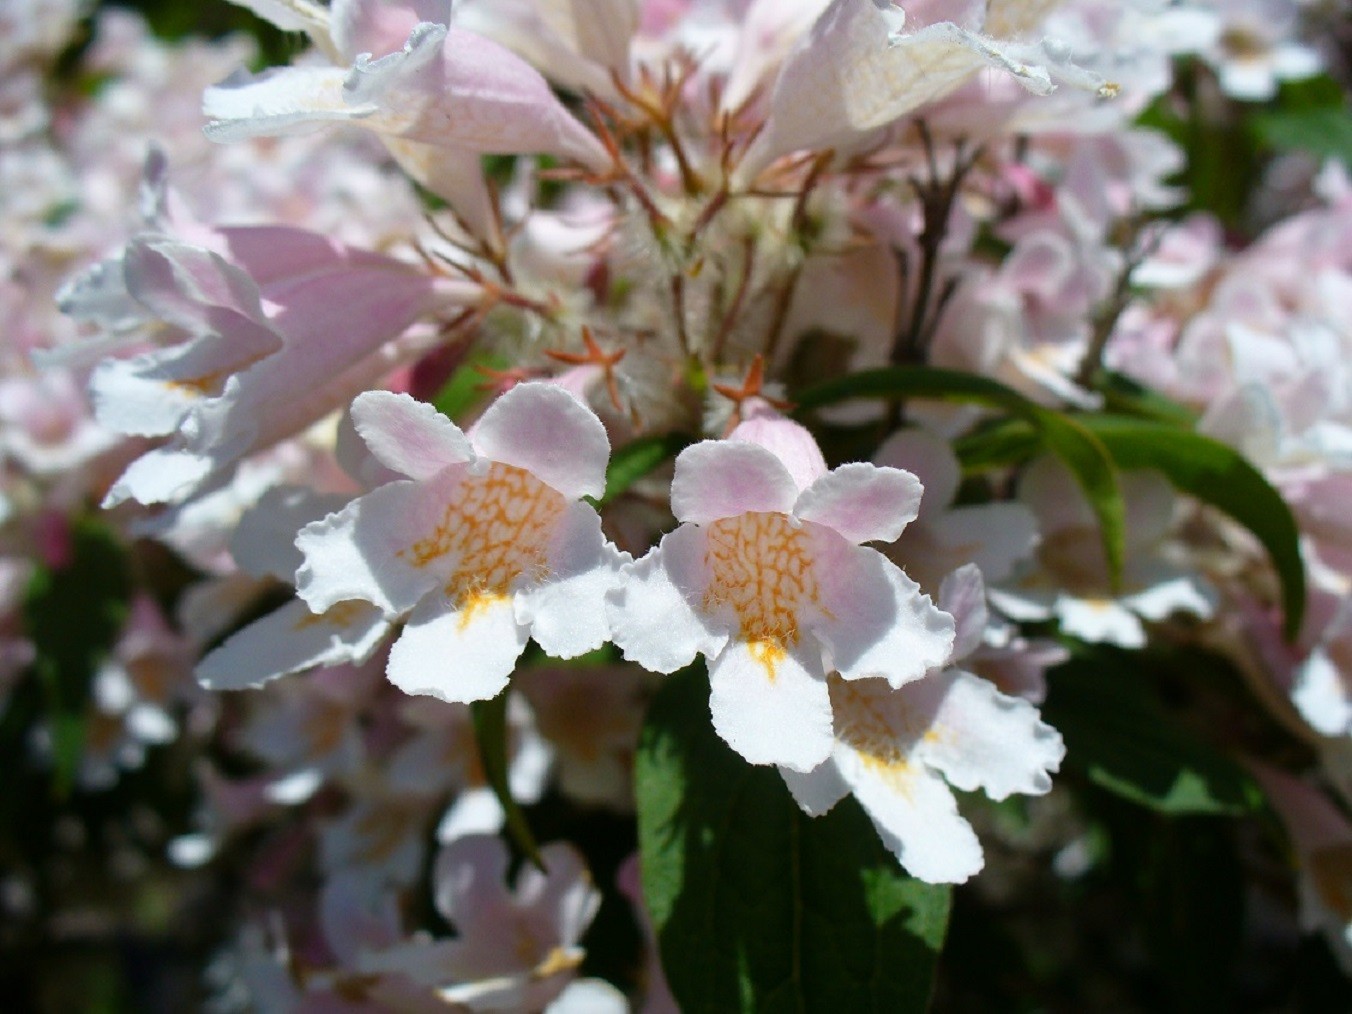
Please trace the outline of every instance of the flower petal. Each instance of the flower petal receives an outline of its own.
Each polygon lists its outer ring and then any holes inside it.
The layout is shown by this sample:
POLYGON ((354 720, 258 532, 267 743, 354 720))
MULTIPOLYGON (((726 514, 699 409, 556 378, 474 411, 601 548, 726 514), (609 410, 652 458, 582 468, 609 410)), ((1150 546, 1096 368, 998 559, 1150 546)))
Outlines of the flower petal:
POLYGON ((842 747, 836 751, 836 760, 855 795, 876 826, 883 841, 910 874, 929 883, 962 883, 981 869, 984 859, 979 841, 968 822, 960 816, 952 793, 940 777, 920 767, 901 762, 887 766, 842 747))
POLYGON ((818 556, 816 567, 821 595, 822 615, 813 623, 813 630, 827 651, 829 664, 847 680, 882 675, 894 688, 919 678, 950 659, 955 633, 954 618, 936 608, 915 582, 873 549, 851 546, 838 539, 834 547, 822 539, 826 551, 818 556))
POLYGON ((342 602, 323 614, 313 614, 305 604, 297 599, 241 629, 202 659, 195 671, 198 682, 210 690, 233 690, 259 686, 280 676, 323 665, 364 662, 379 645, 390 627, 379 609, 364 602, 342 602))
POLYGON ((750 512, 790 513, 799 491, 787 469, 772 452, 753 443, 708 440, 687 447, 677 456, 671 492, 672 511, 679 521, 699 524, 750 512))
POLYGON ((798 771, 812 771, 829 757, 833 746, 831 701, 819 655, 801 645, 785 649, 733 640, 710 664, 710 708, 715 730, 735 750, 751 764, 772 764, 798 771))
POLYGON ((916 428, 899 430, 888 437, 879 447, 873 457, 874 463, 905 470, 915 475, 923 485, 924 498, 919 511, 921 517, 928 518, 941 511, 952 503, 961 481, 961 465, 947 442, 927 430, 916 428))
POLYGON ((708 581, 704 560, 706 541, 702 530, 686 524, 665 536, 657 547, 622 571, 622 587, 607 598, 612 638, 626 658, 653 672, 670 673, 690 663, 700 652, 711 658, 724 649, 729 633, 709 627, 709 619, 695 606, 703 600, 708 581))
POLYGON ((494 698, 505 688, 528 639, 527 629, 516 622, 509 598, 497 599, 475 605, 472 609, 454 610, 449 601, 440 596, 429 596, 414 610, 400 636, 391 649, 387 670, 389 681, 406 693, 430 695, 446 702, 463 703, 494 698))
POLYGON ((351 412, 354 426, 374 456, 388 468, 414 479, 429 478, 448 465, 471 461, 474 457, 473 449, 462 431, 432 406, 406 395, 383 391, 370 391, 358 396, 352 403, 351 412))
POLYGON ((296 573, 298 594, 316 610, 322 611, 343 600, 360 599, 374 603, 392 615, 409 609, 438 583, 438 567, 420 565, 403 555, 414 543, 433 534, 445 518, 445 509, 465 471, 454 467, 433 478, 420 482, 397 480, 360 497, 335 514, 306 526, 296 537, 296 545, 306 560, 296 573))
POLYGON ((810 772, 800 772, 784 767, 778 769, 791 794, 802 810, 810 816, 821 816, 833 808, 838 801, 850 793, 850 787, 843 779, 833 759, 829 759, 810 772))
POLYGON ((954 617, 956 629, 953 652, 954 658, 965 658, 981 646, 988 619, 984 581, 981 570, 973 564, 968 564, 955 570, 944 578, 939 591, 939 608, 954 617))
POLYGON ((1016 793, 1036 795, 1051 789, 1050 773, 1058 770, 1066 749, 1058 732, 1042 721, 1038 710, 1027 701, 1000 693, 992 683, 961 670, 952 669, 900 689, 912 711, 929 715, 929 729, 911 755, 941 772, 950 784, 962 791, 981 789, 998 801, 1016 793))
POLYGON ((305 67, 301 68, 279 68, 253 76, 241 70, 203 93, 203 112, 210 122, 203 128, 207 137, 220 143, 254 137, 303 132, 326 120, 356 120, 368 117, 377 112, 374 104, 350 105, 343 89, 345 71, 334 67, 305 67))
POLYGON ((629 560, 607 542, 602 534, 599 515, 586 503, 576 502, 570 505, 555 534, 549 560, 551 575, 544 582, 520 591, 515 596, 516 621, 530 627, 531 635, 546 653, 557 658, 572 658, 600 647, 611 636, 606 614, 606 596, 619 585, 620 566, 629 560))
POLYGON ((602 496, 610 447, 603 425, 592 411, 556 385, 523 382, 497 399, 470 430, 469 440, 483 457, 523 468, 570 499, 602 496))
POLYGON ((877 541, 891 542, 897 539, 907 524, 916 518, 921 500, 922 488, 916 476, 903 470, 860 462, 842 465, 816 481, 802 493, 793 509, 794 516, 832 528, 852 543, 877 541))

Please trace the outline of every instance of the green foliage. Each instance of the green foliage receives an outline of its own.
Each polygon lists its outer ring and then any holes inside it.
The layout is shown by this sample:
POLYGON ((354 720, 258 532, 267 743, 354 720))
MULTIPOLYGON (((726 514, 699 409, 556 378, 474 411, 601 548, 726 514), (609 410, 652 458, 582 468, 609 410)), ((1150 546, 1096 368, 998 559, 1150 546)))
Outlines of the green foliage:
POLYGON ((1105 555, 1113 581, 1120 575, 1123 564, 1125 511, 1110 457, 1099 441, 1070 415, 1043 408, 1011 388, 988 378, 958 371, 926 367, 892 367, 856 373, 795 392, 794 401, 802 411, 856 398, 922 398, 981 405, 1004 410, 1029 425, 1040 441, 1040 446, 1058 457, 1069 468, 1086 497, 1100 525, 1105 555))
POLYGON ((1272 106, 1255 113, 1251 121, 1254 135, 1262 145, 1280 151, 1302 151, 1318 158, 1336 158, 1352 169, 1352 111, 1340 85, 1328 75, 1320 75, 1309 79, 1284 83, 1276 101, 1272 106))
POLYGON ((63 567, 37 570, 27 590, 23 610, 26 629, 36 651, 35 670, 46 694, 46 717, 52 731, 56 784, 60 793, 69 793, 82 756, 91 685, 98 668, 114 644, 125 620, 132 590, 126 552, 110 530, 92 519, 74 521, 70 531, 70 558, 63 567))
POLYGON ((1250 463, 1234 449, 1202 434, 1149 420, 1109 416, 1083 416, 1080 422, 1107 447, 1118 467, 1129 469, 1153 468, 1162 472, 1177 489, 1221 510, 1248 529, 1266 549, 1281 582, 1286 636, 1293 640, 1300 627, 1304 611, 1306 583, 1296 520, 1282 497, 1250 463))
POLYGON ((1071 659, 1048 673, 1049 696, 1042 708, 1043 716, 1062 733, 1067 746, 1066 766, 1087 776, 1091 782, 1139 805, 1166 814, 1244 814, 1261 806, 1261 793, 1243 769, 1172 718, 1155 697, 1146 672, 1160 663, 1140 653, 1110 647, 1076 644, 1071 659))
POLYGON ((488 701, 473 702, 470 707, 481 763, 486 779, 506 814, 506 828, 517 849, 539 868, 544 869, 536 842, 523 812, 511 793, 509 782, 509 732, 507 722, 508 691, 504 689, 498 696, 488 701))
POLYGON ((606 488, 600 502, 603 505, 613 502, 635 483, 681 451, 690 441, 686 435, 677 433, 651 435, 639 438, 614 451, 611 456, 606 477, 606 488))
POLYGON ((460 423, 485 405, 490 400, 491 392, 486 382, 485 370, 505 370, 512 365, 511 358, 499 353, 481 351, 470 354, 452 373, 431 401, 434 407, 453 421, 460 423))
POLYGON ((823 818, 809 818, 798 809, 774 769, 748 765, 718 738, 709 722, 707 681, 698 665, 670 677, 655 699, 640 741, 636 772, 644 892, 672 992, 684 1011, 921 1011, 926 1009, 948 918, 949 888, 925 884, 907 877, 854 800, 845 799, 823 818))

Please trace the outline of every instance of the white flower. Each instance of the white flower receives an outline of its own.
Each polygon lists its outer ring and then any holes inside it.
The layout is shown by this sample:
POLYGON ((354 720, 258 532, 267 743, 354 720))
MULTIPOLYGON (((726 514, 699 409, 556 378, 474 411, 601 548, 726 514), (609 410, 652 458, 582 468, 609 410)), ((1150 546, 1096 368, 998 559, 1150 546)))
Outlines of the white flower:
POLYGON ((678 457, 670 502, 680 526, 626 572, 624 589, 611 598, 613 638, 626 657, 656 672, 672 672, 702 653, 709 661, 713 723, 720 735, 748 761, 811 771, 832 749, 831 710, 825 675, 835 669, 848 680, 881 675, 895 687, 918 678, 947 659, 953 640, 953 619, 938 610, 909 578, 864 541, 893 540, 916 514, 922 487, 910 473, 865 463, 846 464, 828 473, 810 434, 790 421, 743 423, 727 441, 706 441, 688 448, 678 457))
POLYGON ((562 389, 533 382, 515 387, 492 405, 467 435, 429 406, 404 395, 369 391, 353 401, 352 414, 357 431, 378 461, 409 479, 388 483, 302 530, 296 543, 306 560, 297 573, 299 595, 316 612, 325 613, 341 602, 362 601, 376 604, 387 616, 409 615, 389 658, 388 678, 406 692, 462 702, 492 698, 504 687, 529 636, 554 657, 569 658, 599 647, 608 636, 602 602, 626 558, 602 537, 598 513, 580 498, 603 493, 609 444, 598 417, 562 389))

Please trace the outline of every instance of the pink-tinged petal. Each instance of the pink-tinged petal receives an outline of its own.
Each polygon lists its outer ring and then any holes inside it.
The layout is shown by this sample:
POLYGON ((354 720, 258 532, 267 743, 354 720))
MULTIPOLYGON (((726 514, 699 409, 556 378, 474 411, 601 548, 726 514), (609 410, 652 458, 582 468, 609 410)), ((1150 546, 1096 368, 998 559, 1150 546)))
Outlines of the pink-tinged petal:
POLYGON ((623 79, 629 74, 629 44, 637 23, 638 5, 631 0, 594 0, 584 5, 571 0, 462 0, 456 5, 455 20, 457 26, 495 40, 517 53, 561 87, 578 93, 589 92, 608 99, 616 94, 610 72, 615 71, 623 79))
POLYGON ((706 542, 704 532, 693 526, 682 526, 665 536, 657 547, 622 571, 622 586, 607 599, 611 637, 626 658, 653 672, 670 673, 690 663, 698 653, 710 658, 721 652, 728 639, 728 630, 711 627, 711 621, 700 608, 709 580, 704 561, 706 542))
POLYGON ((917 679, 950 660, 955 635, 954 618, 936 608, 915 582, 874 550, 821 539, 823 548, 816 562, 820 593, 821 616, 813 622, 813 631, 825 649, 830 666, 848 680, 881 675, 895 688, 917 679))
POLYGON ((371 391, 358 396, 352 403, 351 414, 355 428, 375 457, 390 469, 412 479, 429 478, 449 465, 470 462, 475 454, 463 432, 432 406, 406 395, 383 391, 371 391))
POLYGON ((217 334, 230 339, 216 350, 220 360, 215 369, 235 371, 282 346, 282 338, 265 321, 257 281, 244 269, 207 250, 171 240, 150 238, 133 241, 124 253, 123 268, 128 292, 158 317, 192 334, 217 334))
POLYGON ((945 577, 940 588, 938 606, 954 618, 956 629, 953 650, 953 658, 965 658, 981 646, 988 619, 985 586, 981 570, 973 564, 966 564, 945 577))
POLYGON ((842 465, 816 481, 801 494, 792 512, 802 520, 817 523, 834 530, 850 542, 859 543, 874 541, 893 542, 917 515, 922 493, 920 482, 913 474, 897 469, 859 462, 842 465))
POLYGON ((610 638, 610 627, 606 614, 606 596, 619 586, 620 566, 629 560, 604 539, 598 514, 588 504, 577 502, 570 505, 555 534, 549 555, 550 575, 539 584, 520 590, 515 597, 516 619, 529 627, 533 638, 547 654, 557 658, 572 658, 600 647, 610 638))
POLYGON ((828 812, 843 798, 850 793, 850 787, 844 780, 832 757, 808 773, 781 767, 779 772, 794 799, 805 813, 814 817, 821 816, 828 812))
POLYGON ((597 415, 569 394, 554 385, 536 382, 519 384, 497 399, 470 430, 469 441, 483 457, 522 468, 570 499, 604 494, 605 475, 610 449, 607 435, 597 415))
POLYGON ((996 67, 1014 75, 1031 91, 1046 93, 1053 88, 1046 70, 1021 64, 994 41, 947 22, 935 23, 909 34, 895 35, 885 14, 876 4, 857 0, 834 0, 786 59, 770 99, 771 110, 766 126, 748 151, 740 169, 743 179, 751 178, 776 157, 797 150, 848 146, 873 131, 952 91, 984 67, 996 67))
POLYGON ((459 151, 399 138, 386 137, 383 141, 391 155, 405 172, 429 191, 447 202, 460 220, 475 236, 490 237, 494 228, 492 207, 479 153, 471 151, 459 151))
POLYGON ((477 34, 452 27, 446 38, 437 80, 429 90, 429 105, 422 131, 407 134, 410 138, 450 148, 466 148, 487 153, 547 153, 569 157, 597 169, 609 166, 609 158, 600 142, 565 109, 538 71, 511 51, 477 34))
POLYGON ((883 841, 910 874, 929 883, 962 883, 980 870, 985 862, 980 844, 969 823, 959 815, 952 793, 938 775, 900 759, 886 764, 843 747, 836 750, 836 761, 858 800, 873 821, 883 841))
POLYGON ((524 866, 518 875, 514 892, 518 904, 534 910, 545 917, 560 943, 567 945, 578 941, 594 917, 601 901, 600 895, 593 885, 584 859, 573 846, 565 842, 553 842, 541 847, 540 853, 545 873, 533 866, 524 866))
POLYGON ((444 520, 447 507, 463 477, 463 469, 453 469, 425 482, 399 481, 381 487, 347 505, 342 510, 302 529, 295 542, 306 560, 296 573, 298 595, 320 612, 343 600, 358 599, 372 602, 392 615, 408 610, 445 577, 437 560, 422 561, 409 550, 420 540, 432 537, 444 520))
POLYGON ((746 418, 727 436, 729 441, 751 443, 762 447, 774 454, 788 471, 799 490, 804 490, 827 473, 827 466, 819 446, 809 430, 756 399, 752 399, 746 418))
POLYGON ((790 513, 799 490, 788 470, 772 452, 755 444, 728 441, 708 440, 687 447, 677 456, 671 492, 672 511, 679 521, 700 524, 751 512, 790 513))
POLYGON ((305 560, 295 545, 296 537, 301 528, 343 508, 351 498, 341 494, 322 494, 306 487, 283 486, 270 488, 242 516, 230 539, 230 553, 241 570, 256 578, 272 577, 291 584, 296 571, 305 560))
POLYGON ((732 641, 708 666, 711 687, 710 706, 714 729, 733 749, 751 764, 772 764, 798 771, 811 771, 827 760, 833 747, 831 701, 819 655, 806 645, 788 647, 732 641))
POLYGON ((954 508, 926 522, 922 517, 937 548, 952 566, 975 563, 990 582, 1005 580, 1012 572, 1016 564, 1031 557, 1039 541, 1037 523, 1030 511, 1019 503, 989 503, 954 508))
POLYGON ((424 600, 412 613, 391 650, 386 673, 391 683, 406 693, 432 696, 447 702, 460 703, 492 699, 505 688, 528 639, 527 629, 515 620, 510 599, 492 599, 458 611, 444 598, 436 594, 424 600))
POLYGON ((337 0, 330 8, 333 40, 340 53, 350 59, 361 53, 386 53, 400 48, 416 25, 422 22, 444 25, 451 23, 453 0, 403 0, 393 3, 382 0, 337 0))
POLYGON ((507 906, 506 876, 510 859, 505 843, 494 834, 460 839, 446 846, 437 856, 433 875, 435 907, 440 914, 463 933, 469 933, 479 919, 491 924, 505 919, 507 906))
POLYGON ((1014 794, 1042 795, 1051 789, 1050 773, 1057 771, 1066 751, 1059 732, 1042 721, 1038 710, 1027 701, 1002 694, 989 682, 962 670, 952 669, 900 689, 912 714, 926 717, 929 729, 911 755, 943 774, 949 783, 961 791, 982 790, 996 801, 1014 794))
POLYGON ((319 666, 364 662, 379 645, 390 628, 379 609, 365 602, 343 602, 321 615, 312 614, 303 601, 293 601, 237 632, 203 658, 194 672, 200 684, 211 690, 234 690, 260 686, 275 678, 319 666))
POLYGON ((888 437, 873 456, 875 464, 902 469, 915 475, 923 486, 924 496, 918 515, 927 520, 940 513, 951 504, 957 492, 961 479, 960 463, 948 443, 926 430, 913 428, 900 430, 888 437))

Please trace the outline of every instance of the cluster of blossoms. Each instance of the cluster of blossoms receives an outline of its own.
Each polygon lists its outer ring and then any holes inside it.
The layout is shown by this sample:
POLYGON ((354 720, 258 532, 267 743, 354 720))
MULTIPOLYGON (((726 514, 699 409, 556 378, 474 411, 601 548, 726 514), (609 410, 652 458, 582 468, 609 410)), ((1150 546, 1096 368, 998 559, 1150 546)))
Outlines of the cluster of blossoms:
MULTIPOLYGON (((852 796, 902 870, 928 884, 963 883, 984 868, 979 800, 1049 794, 1067 747, 1039 710, 1069 645, 1201 644, 1233 660, 1265 709, 1308 751, 1292 764, 1234 745, 1290 833, 1304 925, 1323 929, 1352 968, 1347 847, 1352 838, 1352 533, 1343 499, 1352 475, 1352 182, 1333 163, 1319 171, 1306 206, 1239 251, 1204 214, 1173 220, 1182 151, 1138 118, 1168 97, 1180 59, 1232 100, 1263 100, 1325 65, 1289 0, 1064 0, 595 0, 237 0, 309 46, 293 65, 248 74, 243 43, 159 44, 127 13, 99 14, 79 72, 101 80, 92 97, 59 90, 49 74, 84 13, 71 3, 0 12, 0 224, 6 333, 0 366, 0 710, 41 665, 23 613, 32 575, 69 568, 91 503, 137 561, 169 547, 191 578, 141 581, 88 694, 78 784, 105 789, 167 743, 183 746, 197 793, 192 816, 159 843, 183 871, 249 855, 236 937, 212 970, 222 1008, 624 1011, 629 999, 586 967, 582 938, 605 896, 626 895, 643 923, 637 858, 587 861, 567 842, 549 843, 507 883, 517 805, 554 801, 633 826, 635 758, 647 705, 677 670, 706 670, 711 728, 745 764, 775 768, 801 813, 820 818, 852 796), (1239 450, 1293 507, 1311 600, 1299 637, 1285 641, 1270 575, 1253 540, 1148 468, 1118 472, 1125 563, 1111 560, 1092 492, 1067 456, 1029 455, 988 468, 959 452, 990 431, 990 406, 856 396, 801 413, 792 400, 818 383, 878 370, 978 377, 1035 413, 1092 412, 1105 405, 1105 366, 1162 392, 1210 438, 1239 450), (483 741, 487 701, 503 706, 501 757, 483 741), (425 895, 454 936, 414 922, 425 895)), ((674 1009, 656 963, 640 988, 644 1010, 674 1009)), ((56 721, 28 736, 34 753, 59 764, 56 721)))

